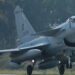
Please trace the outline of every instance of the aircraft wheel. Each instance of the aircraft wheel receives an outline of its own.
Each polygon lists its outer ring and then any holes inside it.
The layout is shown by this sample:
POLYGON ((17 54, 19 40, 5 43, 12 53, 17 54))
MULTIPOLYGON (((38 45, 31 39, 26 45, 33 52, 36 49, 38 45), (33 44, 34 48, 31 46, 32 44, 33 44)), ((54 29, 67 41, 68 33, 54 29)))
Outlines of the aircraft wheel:
POLYGON ((30 65, 27 67, 27 73, 28 75, 32 75, 33 67, 34 66, 30 65))
POLYGON ((65 64, 60 64, 58 68, 59 68, 59 71, 60 75, 64 75, 65 69, 65 64))

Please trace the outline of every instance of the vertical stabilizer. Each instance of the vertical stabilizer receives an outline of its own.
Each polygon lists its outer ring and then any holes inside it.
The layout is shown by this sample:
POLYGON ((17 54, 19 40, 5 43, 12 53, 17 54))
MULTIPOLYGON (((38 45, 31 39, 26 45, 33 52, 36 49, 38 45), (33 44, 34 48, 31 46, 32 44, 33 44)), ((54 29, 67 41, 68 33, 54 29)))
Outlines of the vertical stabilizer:
POLYGON ((15 15, 16 25, 18 36, 17 42, 18 40, 19 42, 20 43, 27 42, 33 39, 35 37, 30 37, 32 36, 30 35, 35 33, 35 31, 32 27, 32 26, 29 22, 26 16, 24 15, 23 10, 23 9, 18 6, 17 5, 14 11, 15 15))

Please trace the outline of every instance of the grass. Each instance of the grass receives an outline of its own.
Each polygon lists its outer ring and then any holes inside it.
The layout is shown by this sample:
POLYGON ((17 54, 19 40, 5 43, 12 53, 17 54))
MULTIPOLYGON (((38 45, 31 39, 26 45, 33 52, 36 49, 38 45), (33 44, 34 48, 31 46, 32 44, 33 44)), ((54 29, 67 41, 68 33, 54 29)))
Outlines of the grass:
MULTIPOLYGON (((56 70, 52 69, 50 70, 35 70, 34 69, 33 74, 37 74, 41 75, 39 74, 46 75, 52 74, 53 75, 53 74, 58 75, 59 75, 57 68, 56 70)), ((26 71, 27 70, 8 70, 4 69, 6 70, 0 70, 0 74, 27 74, 26 71)), ((75 71, 70 70, 66 70, 65 75, 75 75, 75 71)))
POLYGON ((0 74, 26 74, 26 71, 22 70, 0 70, 0 74))
MULTIPOLYGON (((10 60, 10 58, 0 57, 0 74, 23 74, 27 75, 27 74, 26 70, 22 69, 18 70, 12 70, 5 68, 6 67, 10 67, 4 63, 10 60), (3 67, 4 65, 5 67, 3 67)), ((59 75, 58 69, 56 68, 52 68, 54 69, 44 70, 34 70, 33 73, 34 74, 42 75, 40 74, 44 75, 48 75, 52 74, 50 75, 56 74, 54 75, 59 75)), ((67 70, 65 71, 65 75, 75 75, 75 67, 74 69, 75 65, 74 64, 74 66, 72 70, 67 70)))
MULTIPOLYGON (((25 71, 23 70, 0 70, 0 74, 27 74, 26 69, 25 71)), ((39 70, 40 71, 35 70, 37 71, 33 71, 33 74, 57 74, 59 73, 55 71, 55 72, 49 70, 47 71, 43 70, 45 71, 39 70)))

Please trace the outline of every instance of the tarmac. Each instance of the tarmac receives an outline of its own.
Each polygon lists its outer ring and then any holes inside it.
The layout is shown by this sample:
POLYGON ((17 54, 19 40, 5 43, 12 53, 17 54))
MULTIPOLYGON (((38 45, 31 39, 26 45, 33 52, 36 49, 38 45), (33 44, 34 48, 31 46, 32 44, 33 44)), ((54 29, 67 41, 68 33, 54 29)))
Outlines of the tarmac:
POLYGON ((0 74, 1 75, 25 75, 23 74, 0 74))
MULTIPOLYGON (((25 74, 0 74, 1 75, 27 75, 25 74)), ((60 75, 58 74, 45 74, 48 75, 60 75)), ((34 75, 44 75, 42 74, 31 74, 34 75)), ((66 75, 65 73, 64 75, 66 75)), ((73 75, 72 73, 71 75, 73 75)))
MULTIPOLYGON (((1 75, 26 75, 24 74, 0 74, 1 75)), ((31 74, 34 75, 44 75, 42 74, 31 74)), ((58 75, 56 74, 45 74, 48 75, 58 75)))

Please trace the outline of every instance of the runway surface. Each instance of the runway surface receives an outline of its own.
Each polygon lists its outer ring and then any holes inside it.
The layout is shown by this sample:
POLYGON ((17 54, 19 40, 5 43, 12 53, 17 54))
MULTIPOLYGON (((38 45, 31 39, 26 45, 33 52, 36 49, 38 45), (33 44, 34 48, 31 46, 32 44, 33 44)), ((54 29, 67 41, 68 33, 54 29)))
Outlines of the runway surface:
MULTIPOLYGON (((0 74, 1 75, 27 75, 25 74, 0 74)), ((44 74, 31 74, 34 75, 46 75, 44 74)), ((48 75, 60 75, 58 74, 45 74, 48 75)))
MULTIPOLYGON (((0 74, 1 75, 28 75, 26 74, 0 74)), ((58 74, 31 74, 34 75, 60 75, 58 74)), ((64 75, 66 75, 65 73, 64 75)))
MULTIPOLYGON (((25 74, 0 74, 1 75, 27 75, 25 74)), ((59 75, 57 74, 45 74, 48 75, 59 75)), ((34 75, 44 75, 42 74, 31 74, 34 75)))
POLYGON ((0 74, 1 75, 25 75, 23 74, 0 74))
MULTIPOLYGON (((1 75, 28 75, 26 74, 0 74, 1 75)), ((58 74, 31 74, 34 75, 60 75, 58 74)), ((75 74, 69 74, 69 75, 73 75, 75 75, 75 74)), ((63 75, 68 75, 67 73, 63 75)))
MULTIPOLYGON (((1 75, 28 75, 26 74, 0 74, 1 75)), ((31 74, 34 75, 60 75, 58 74, 31 74)), ((66 75, 68 74, 63 74, 66 75)), ((73 75, 72 73, 71 75, 73 75)), ((70 74, 69 73, 69 75, 70 75, 70 74)))

